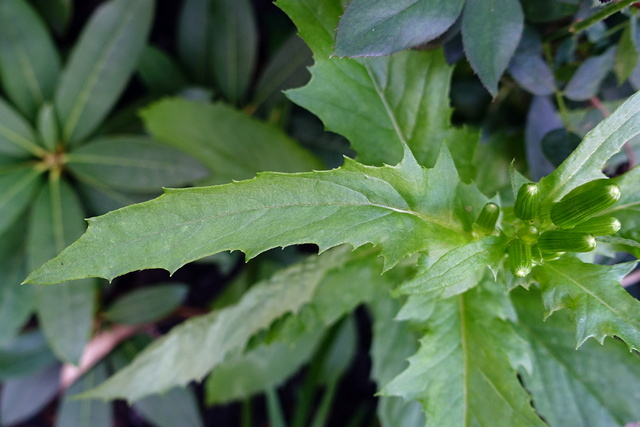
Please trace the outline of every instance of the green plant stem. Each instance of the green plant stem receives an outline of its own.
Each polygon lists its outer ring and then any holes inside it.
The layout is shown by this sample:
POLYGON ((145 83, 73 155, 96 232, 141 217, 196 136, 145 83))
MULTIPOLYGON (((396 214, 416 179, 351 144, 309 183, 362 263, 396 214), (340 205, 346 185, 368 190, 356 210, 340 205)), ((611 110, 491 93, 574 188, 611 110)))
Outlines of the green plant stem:
POLYGON ((286 423, 283 415, 281 405, 280 407, 278 396, 274 388, 268 388, 265 392, 267 403, 269 422, 270 427, 286 427, 286 423))
POLYGON ((337 380, 328 384, 325 391, 321 402, 315 416, 311 427, 323 427, 327 425, 326 423, 329 412, 337 387, 337 380))
POLYGON ((597 12, 591 16, 581 21, 575 23, 569 27, 569 32, 575 34, 583 31, 595 24, 607 18, 612 15, 636 2, 638 0, 622 0, 605 7, 604 7, 597 12))
POLYGON ((251 400, 252 399, 248 398, 242 401, 241 423, 242 427, 252 427, 253 422, 252 417, 252 407, 251 400))

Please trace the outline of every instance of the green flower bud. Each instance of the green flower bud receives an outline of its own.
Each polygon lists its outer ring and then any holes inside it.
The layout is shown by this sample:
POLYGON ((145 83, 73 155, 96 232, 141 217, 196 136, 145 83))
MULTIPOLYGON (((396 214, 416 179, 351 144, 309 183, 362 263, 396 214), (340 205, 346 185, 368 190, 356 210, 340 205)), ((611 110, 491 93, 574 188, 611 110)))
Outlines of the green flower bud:
POLYGON ((586 184, 573 190, 558 202, 553 204, 550 212, 550 216, 553 223, 559 227, 564 228, 571 228, 589 219, 595 215, 616 203, 619 199, 621 195, 619 187, 614 184, 606 184, 603 182, 608 180, 598 180, 586 184))
POLYGON ((484 234, 490 234, 495 230, 495 226, 499 216, 500 208, 494 203, 487 203, 482 209, 475 222, 477 230, 484 234))
POLYGON ((514 208, 514 214, 519 218, 523 220, 531 220, 537 216, 540 197, 537 184, 533 183, 528 183, 521 186, 518 192, 514 208))
POLYGON ((619 220, 612 216, 602 216, 588 219, 588 220, 577 225, 569 230, 572 232, 576 232, 587 233, 596 236, 604 236, 613 234, 620 230, 621 224, 619 220))
POLYGON ((515 239, 510 242, 508 249, 509 265, 511 272, 517 277, 524 277, 530 273, 533 265, 532 258, 531 246, 521 239, 515 239))
POLYGON ((528 225, 530 226, 525 226, 520 228, 517 233, 518 237, 527 243, 531 245, 535 244, 538 240, 539 232, 537 228, 532 225, 528 225))
POLYGON ((595 249, 596 245, 596 241, 593 235, 585 233, 581 233, 565 230, 553 230, 542 233, 539 238, 537 243, 540 251, 544 254, 563 252, 589 252, 595 249))

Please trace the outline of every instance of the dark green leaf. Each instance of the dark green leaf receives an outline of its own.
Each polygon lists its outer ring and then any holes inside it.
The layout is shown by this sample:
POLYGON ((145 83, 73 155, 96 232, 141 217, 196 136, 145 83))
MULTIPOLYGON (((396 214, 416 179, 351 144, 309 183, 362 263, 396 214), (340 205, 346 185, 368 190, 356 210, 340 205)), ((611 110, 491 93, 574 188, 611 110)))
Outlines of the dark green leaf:
POLYGON ((0 172, 0 188, 3 190, 0 193, 0 234, 12 226, 33 200, 38 189, 41 187, 42 183, 40 176, 42 172, 32 167, 22 166, 11 171, 3 173, 0 172))
POLYGON ((39 371, 56 362, 41 332, 28 332, 15 338, 14 340, 0 347, 0 379, 4 380, 8 378, 13 378, 28 375, 39 371))
POLYGON ((36 7, 40 9, 42 16, 47 20, 49 24, 58 35, 63 35, 66 31, 71 21, 73 9, 73 0, 35 0, 36 7))
POLYGON ((547 133, 543 138, 541 142, 543 152, 545 156, 553 165, 557 167, 579 146, 581 139, 578 135, 569 131, 565 128, 559 128, 547 133))
POLYGON ((406 49, 414 47, 432 40, 444 33, 457 19, 463 7, 464 0, 454 0, 443 2, 435 0, 353 0, 349 4, 337 28, 337 32, 335 52, 336 56, 379 56, 388 55, 406 49))
POLYGON ((312 69, 312 81, 303 88, 286 92, 290 98, 322 119, 327 128, 346 137, 357 152, 359 161, 372 165, 394 164, 402 158, 403 143, 408 144, 421 164, 430 167, 435 163, 442 144, 445 140, 465 181, 473 176, 470 166, 477 141, 477 134, 450 127, 451 110, 448 103, 449 82, 452 70, 446 63, 441 52, 402 52, 390 57, 353 59, 331 58, 334 29, 342 12, 342 4, 336 0, 321 2, 317 0, 281 0, 277 3, 296 23, 302 37, 312 49, 316 63, 312 69))
POLYGON ((39 155, 44 154, 44 150, 36 144, 36 136, 35 132, 29 123, 17 112, 0 98, 0 153, 19 158, 27 157, 30 155, 39 155))
POLYGON ((111 0, 100 7, 91 18, 74 48, 61 78, 55 97, 55 105, 59 115, 63 139, 69 143, 76 143, 90 135, 105 117, 117 100, 136 67, 150 28, 154 6, 153 0, 111 0))
POLYGON ((498 81, 507 67, 518 45, 524 26, 524 18, 519 0, 467 0, 464 7, 462 23, 462 34, 465 53, 471 65, 488 91, 495 97, 498 90, 498 81))
POLYGON ((23 114, 32 119, 34 118, 40 105, 45 101, 51 99, 55 85, 58 79, 60 61, 57 51, 49 34, 43 22, 29 4, 23 0, 3 0, 0 4, 0 64, 0 72, 5 92, 23 114))
POLYGON ((77 399, 73 396, 92 388, 101 383, 107 378, 107 370, 104 362, 100 362, 85 374, 66 391, 63 397, 57 414, 55 427, 112 427, 114 424, 111 404, 97 400, 77 399))
POLYGON ((186 296, 188 289, 186 285, 178 284, 167 284, 165 285, 155 285, 151 287, 133 291, 113 303, 104 314, 106 318, 116 323, 127 324, 145 324, 164 317, 176 309, 182 302, 186 296))
POLYGON ((602 55, 590 57, 581 64, 563 90, 564 95, 568 98, 575 101, 582 101, 587 100, 597 94, 604 79, 611 69, 613 65, 616 52, 615 46, 610 48, 602 55))
POLYGON ((44 147, 46 147, 49 152, 55 152, 56 148, 60 143, 60 134, 57 114, 54 107, 51 103, 47 102, 40 107, 37 117, 37 128, 40 139, 44 147))
POLYGON ((588 338, 592 337, 602 344, 606 336, 616 336, 626 342, 630 349, 640 350, 640 321, 637 314, 640 309, 640 302, 628 294, 620 285, 620 280, 633 269, 636 263, 627 263, 610 266, 587 264, 573 258, 568 258, 548 262, 533 269, 533 277, 540 283, 545 310, 547 315, 566 307, 571 310, 576 329, 575 337, 576 347, 581 346, 588 338))
POLYGON ((524 383, 533 396, 537 411, 553 426, 574 426, 578 427, 601 426, 620 426, 640 419, 640 406, 630 397, 640 394, 640 360, 636 353, 630 353, 622 342, 608 339, 603 346, 589 340, 576 351, 573 343, 574 327, 567 312, 563 310, 544 320, 544 310, 540 302, 540 295, 538 289, 532 288, 529 292, 517 288, 511 294, 518 312, 518 327, 532 347, 533 374, 522 371, 524 383))
POLYGON ((146 268, 164 268, 172 272, 187 262, 226 250, 241 250, 250 258, 270 248, 301 243, 316 243, 322 251, 346 242, 357 248, 366 243, 381 244, 387 270, 408 255, 434 247, 456 247, 464 241, 459 223, 453 216, 456 187, 455 168, 448 152, 444 151, 434 169, 422 169, 407 150, 405 160, 396 166, 369 167, 348 159, 342 168, 336 170, 295 174, 264 173, 251 180, 213 187, 169 190, 158 199, 112 212, 102 217, 90 220, 89 230, 79 241, 29 276, 27 283, 54 283, 87 277, 113 278, 126 272, 146 268))
POLYGON ((178 55, 191 77, 196 83, 206 85, 210 82, 208 74, 209 50, 208 38, 210 21, 209 14, 209 0, 185 0, 183 4, 178 23, 177 40, 178 55))
POLYGON ((22 377, 8 380, 3 383, 2 392, 0 399, 0 424, 5 425, 13 425, 25 421, 35 415, 42 410, 44 406, 52 400, 59 390, 60 365, 56 364, 41 371, 22 377))
POLYGON ((84 182, 88 176, 82 176, 78 178, 82 181, 78 183, 77 188, 84 205, 90 214, 95 215, 101 215, 128 205, 144 202, 158 196, 158 193, 145 194, 120 192, 95 181, 84 182))
POLYGON ((158 48, 149 45, 143 50, 138 67, 138 71, 142 79, 148 90, 156 94, 168 95, 176 93, 187 85, 187 80, 179 66, 168 54, 158 48))
MULTIPOLYGON (((36 308, 41 328, 55 353, 64 361, 77 363, 91 334, 95 301, 95 280, 83 280, 82 282, 66 283, 51 287, 35 287, 36 308)), ((84 224, 82 207, 73 190, 68 183, 54 177, 40 193, 31 211, 27 241, 28 264, 30 268, 53 257, 66 245, 84 231, 84 224)))
POLYGON ((522 6, 528 22, 541 23, 554 21, 577 12, 579 7, 576 2, 570 1, 548 0, 522 0, 522 6))
POLYGON ((233 104, 238 105, 243 102, 253 74, 257 57, 257 31, 253 8, 253 3, 247 0, 210 0, 209 5, 210 24, 209 28, 210 64, 212 74, 219 90, 227 100, 233 104))
POLYGON ((254 177, 257 172, 264 171, 296 172, 322 168, 321 163, 278 128, 270 124, 259 121, 224 104, 206 104, 178 99, 162 100, 141 112, 142 116, 148 130, 157 140, 181 150, 196 158, 213 172, 211 177, 204 181, 208 184, 218 184, 254 177))
POLYGON ((176 149, 157 142, 147 137, 139 136, 115 136, 96 139, 69 153, 66 158, 69 169, 89 182, 95 181, 107 186, 126 192, 158 192, 163 187, 178 187, 191 183, 208 175, 209 171, 193 158, 176 149))
POLYGON ((629 78, 635 67, 638 61, 638 51, 634 42, 634 36, 632 33, 632 25, 626 25, 624 30, 617 45, 614 68, 618 81, 620 85, 629 78))

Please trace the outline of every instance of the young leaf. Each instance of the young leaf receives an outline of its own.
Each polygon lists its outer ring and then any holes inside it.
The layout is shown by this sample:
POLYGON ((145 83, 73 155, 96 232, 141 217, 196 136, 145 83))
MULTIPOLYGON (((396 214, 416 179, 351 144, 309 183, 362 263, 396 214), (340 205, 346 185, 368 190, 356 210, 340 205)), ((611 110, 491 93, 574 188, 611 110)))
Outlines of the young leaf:
POLYGON ((154 6, 153 0, 113 0, 100 6, 87 25, 73 50, 63 73, 55 95, 55 105, 61 124, 62 138, 69 143, 77 143, 91 134, 105 117, 119 97, 136 66, 150 29, 154 6))
POLYGON ((620 285, 620 280, 634 268, 635 262, 611 266, 588 264, 573 258, 566 258, 548 262, 533 269, 533 278, 539 282, 547 316, 554 312, 563 308, 570 308, 576 327, 576 347, 580 347, 588 338, 592 337, 602 344, 606 336, 616 336, 626 342, 630 350, 640 350, 640 321, 637 314, 640 309, 640 302, 628 294, 620 285))
POLYGON ((521 372, 526 387, 532 393, 537 411, 553 426, 571 425, 576 427, 624 425, 640 419, 640 406, 630 397, 640 393, 640 360, 636 353, 630 353, 622 342, 615 340, 608 340, 602 345, 587 340, 577 351, 573 345, 574 327, 566 311, 561 311, 543 321, 544 313, 538 289, 532 287, 528 292, 519 287, 510 293, 518 314, 518 330, 531 346, 533 373, 521 372))
POLYGON ((444 33, 457 19, 463 7, 464 0, 454 0, 443 2, 436 0, 353 0, 349 4, 337 28, 335 55, 340 56, 380 56, 393 54, 402 50, 414 47, 432 40, 444 33))
POLYGON ((430 167, 435 163, 443 141, 447 141, 464 180, 470 179, 472 175, 469 167, 477 141, 477 134, 450 127, 451 108, 448 103, 448 91, 452 69, 447 65, 442 52, 411 51, 399 53, 390 57, 353 59, 331 57, 334 31, 343 8, 339 0, 280 0, 276 3, 288 14, 297 26, 301 36, 314 52, 315 65, 311 68, 312 80, 304 88, 288 91, 289 98, 318 116, 328 129, 346 137, 357 152, 359 161, 372 165, 395 164, 402 158, 403 142, 410 146, 420 164, 430 167))
POLYGON ((192 183, 208 175, 209 171, 193 158, 176 149, 157 142, 148 137, 138 136, 115 136, 96 139, 70 152, 66 157, 68 167, 73 173, 116 189, 127 192, 158 192, 161 187, 177 187, 192 183))
POLYGON ((212 171, 212 175, 204 181, 208 184, 225 184, 233 180, 249 179, 262 171, 297 172, 323 168, 321 163, 278 128, 270 124, 259 121, 222 103, 208 104, 175 98, 160 101, 142 110, 141 115, 147 129, 155 139, 185 152, 197 159, 212 171))
POLYGON ((518 45, 524 26, 524 17, 519 0, 467 0, 464 8, 462 22, 462 35, 465 52, 469 62, 487 90, 495 97, 498 91, 498 81, 507 67, 518 45))
POLYGON ((434 247, 456 247, 465 240, 460 225, 453 215, 456 189, 455 170, 451 157, 445 149, 434 169, 425 169, 419 166, 408 150, 404 161, 396 166, 370 167, 345 158, 344 167, 329 171, 294 174, 263 173, 251 180, 213 187, 168 190, 158 199, 119 210, 91 220, 88 231, 79 241, 29 276, 26 282, 46 284, 87 277, 102 277, 110 279, 130 271, 146 268, 163 268, 173 271, 188 262, 225 250, 241 250, 250 258, 268 249, 302 243, 316 243, 322 251, 346 242, 357 248, 367 243, 381 246, 386 270, 406 256, 434 247))
POLYGON ((541 206, 558 200, 572 189, 587 182, 605 177, 602 170, 607 160, 621 150, 626 141, 630 140, 640 133, 640 128, 636 125, 640 117, 640 91, 629 98, 612 114, 587 134, 575 151, 551 174, 540 180, 540 190, 544 198, 541 202, 541 206))
POLYGON ((492 281, 486 281, 466 292, 448 299, 432 299, 424 301, 420 308, 428 316, 424 336, 420 341, 421 346, 417 353, 409 359, 409 367, 382 390, 383 395, 401 396, 406 399, 420 401, 427 416, 427 426, 470 426, 475 425, 510 426, 545 426, 531 407, 529 396, 518 379, 516 368, 529 368, 530 363, 526 344, 505 320, 510 309, 503 288, 492 281))
POLYGON ((143 49, 138 66, 138 72, 148 90, 159 95, 172 95, 187 86, 187 80, 182 70, 172 57, 160 49, 150 45, 143 49))
POLYGON ((56 49, 44 23, 29 4, 23 0, 3 0, 0 4, 0 64, 0 72, 5 92, 22 113, 31 119, 35 118, 38 107, 45 101, 51 99, 55 85, 58 79, 60 60, 56 49))

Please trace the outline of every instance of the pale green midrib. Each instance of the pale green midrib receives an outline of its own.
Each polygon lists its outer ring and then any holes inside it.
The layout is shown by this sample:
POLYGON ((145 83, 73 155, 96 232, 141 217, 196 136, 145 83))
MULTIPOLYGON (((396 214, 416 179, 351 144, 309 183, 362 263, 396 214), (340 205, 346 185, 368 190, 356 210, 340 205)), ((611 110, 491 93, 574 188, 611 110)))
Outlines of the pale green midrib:
POLYGON ((161 170, 165 170, 175 163, 168 159, 164 161, 160 160, 155 160, 145 159, 142 162, 139 160, 126 157, 122 157, 103 155, 77 154, 71 153, 66 156, 68 164, 108 165, 111 166, 130 166, 140 169, 161 170))
MULTIPOLYGON (((43 93, 35 76, 35 73, 28 56, 24 45, 20 36, 18 28, 13 25, 9 24, 9 32, 11 33, 12 41, 15 47, 15 50, 22 68, 24 71, 24 76, 28 86, 31 90, 35 104, 37 105, 42 103, 44 99, 43 93)), ((10 18, 9 22, 13 22, 10 18)))
POLYGON ((28 184, 35 180, 41 173, 41 172, 34 169, 33 168, 32 173, 27 174, 10 188, 4 188, 0 194, 0 209, 2 209, 8 201, 9 202, 17 194, 23 190, 28 184))
POLYGON ((113 49, 117 41, 121 36, 121 31, 135 15, 136 6, 143 4, 140 2, 130 1, 130 8, 125 14, 124 18, 116 28, 114 35, 107 44, 107 49, 105 49, 93 68, 88 78, 79 93, 69 116, 64 126, 63 134, 65 139, 69 140, 77 128, 76 126, 87 102, 95 87, 96 83, 103 71, 104 66, 113 52, 113 49))
MULTIPOLYGON (((605 401, 600 399, 601 395, 600 393, 595 393, 593 388, 587 382, 583 381, 583 375, 573 371, 572 365, 564 362, 555 351, 555 347, 549 347, 537 333, 524 322, 519 322, 518 325, 523 329, 541 345, 548 354, 569 373, 573 379, 582 384, 585 389, 589 391, 590 395, 601 404, 601 406, 608 409, 605 401)), ((617 414, 608 412, 613 418, 617 418, 617 414)), ((623 419, 616 419, 619 423, 623 424, 623 419)), ((574 351, 576 350, 570 349, 574 351)))
POLYGON ((462 365, 463 373, 462 371, 463 379, 463 421, 462 426, 469 426, 469 417, 468 408, 469 404, 468 389, 469 363, 467 351, 467 340, 466 321, 464 299, 465 298, 464 294, 460 294, 457 299, 460 323, 460 338, 462 357, 463 361, 462 365))
POLYGON ((0 123, 0 135, 4 136, 8 141, 32 154, 37 155, 41 154, 46 151, 35 143, 16 132, 5 126, 0 123))
POLYGON ((578 282, 571 277, 564 274, 564 272, 555 268, 551 262, 545 266, 554 271, 559 275, 563 277, 568 281, 583 291, 620 318, 625 321, 628 325, 632 325, 639 333, 640 331, 639 327, 628 320, 627 320, 625 316, 601 299, 595 294, 589 290, 589 289, 578 282))

